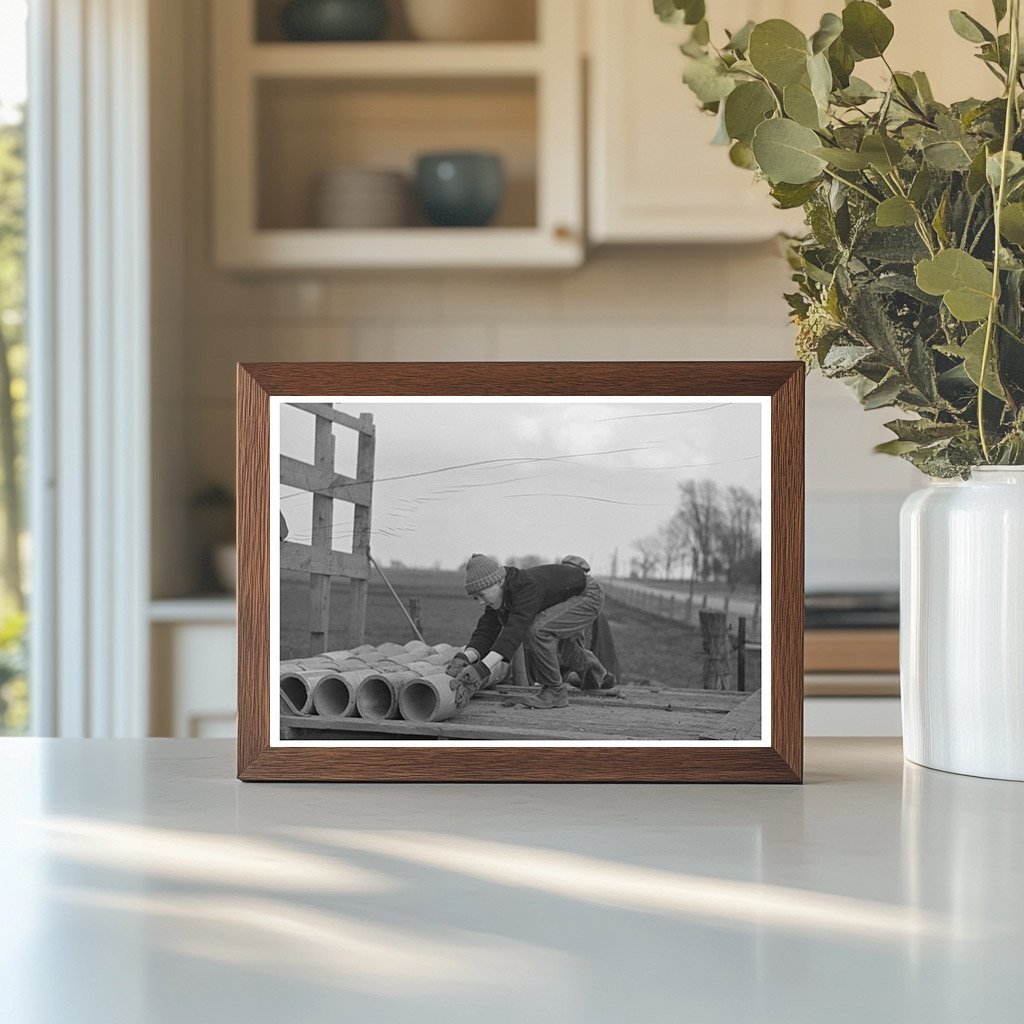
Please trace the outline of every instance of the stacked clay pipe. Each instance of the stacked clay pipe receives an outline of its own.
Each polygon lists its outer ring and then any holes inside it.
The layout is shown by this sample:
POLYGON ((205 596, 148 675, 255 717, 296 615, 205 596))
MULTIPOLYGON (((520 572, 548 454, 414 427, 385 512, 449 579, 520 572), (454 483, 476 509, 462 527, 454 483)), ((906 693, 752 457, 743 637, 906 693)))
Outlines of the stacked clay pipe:
POLYGON ((459 712, 445 667, 460 649, 444 643, 431 646, 415 639, 404 645, 386 643, 376 647, 367 644, 351 649, 280 662, 280 703, 282 715, 318 716, 322 719, 356 717, 371 721, 401 718, 413 722, 435 722, 450 718, 459 712))

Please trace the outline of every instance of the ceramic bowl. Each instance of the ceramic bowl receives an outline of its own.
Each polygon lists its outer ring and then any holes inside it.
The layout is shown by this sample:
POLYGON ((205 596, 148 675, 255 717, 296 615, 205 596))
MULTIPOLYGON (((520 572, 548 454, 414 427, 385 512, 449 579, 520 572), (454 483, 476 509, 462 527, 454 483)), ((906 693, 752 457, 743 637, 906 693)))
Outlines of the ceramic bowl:
POLYGON ((386 31, 388 18, 387 0, 290 0, 281 13, 282 29, 286 38, 293 41, 363 41, 381 39, 386 31))
POLYGON ((477 152, 442 152, 422 155, 417 161, 416 174, 416 191, 426 217, 435 226, 475 227, 487 225, 498 211, 504 194, 504 176, 502 160, 496 154, 477 152))

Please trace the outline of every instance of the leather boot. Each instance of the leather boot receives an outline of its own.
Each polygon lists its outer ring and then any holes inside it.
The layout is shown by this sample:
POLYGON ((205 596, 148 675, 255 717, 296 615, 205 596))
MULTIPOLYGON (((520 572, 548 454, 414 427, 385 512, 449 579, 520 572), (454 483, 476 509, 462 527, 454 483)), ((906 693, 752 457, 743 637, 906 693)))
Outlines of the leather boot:
POLYGON ((555 686, 543 686, 537 695, 529 697, 529 706, 538 709, 548 709, 563 708, 568 706, 568 688, 565 683, 555 686))

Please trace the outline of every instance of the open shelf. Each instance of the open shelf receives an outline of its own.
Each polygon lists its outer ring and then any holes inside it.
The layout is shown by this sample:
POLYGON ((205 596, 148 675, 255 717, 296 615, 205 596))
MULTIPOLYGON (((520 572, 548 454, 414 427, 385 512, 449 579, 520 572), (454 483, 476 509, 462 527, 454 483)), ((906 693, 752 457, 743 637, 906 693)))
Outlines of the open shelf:
POLYGON ((267 44, 251 47, 246 57, 253 76, 260 78, 278 77, 331 78, 341 76, 354 77, 403 78, 426 75, 461 76, 498 76, 538 74, 542 68, 543 51, 534 43, 456 43, 383 42, 379 43, 313 43, 298 45, 290 43, 267 44))
POLYGON ((363 167, 397 172, 405 176, 408 198, 404 227, 379 229, 387 232, 430 227, 416 200, 414 182, 416 159, 425 152, 477 150, 500 155, 505 172, 505 196, 491 226, 467 230, 478 233, 500 228, 535 228, 537 224, 537 112, 535 79, 435 80, 431 79, 367 80, 347 79, 271 80, 258 83, 258 229, 323 229, 315 215, 315 198, 321 174, 335 167, 363 167))
MULTIPOLYGON (((577 5, 561 0, 523 0, 532 13, 531 40, 429 44, 401 37, 377 42, 305 43, 279 41, 279 0, 220 0, 212 7, 214 106, 212 122, 215 191, 214 242, 217 265, 230 269, 397 267, 576 266, 583 260, 582 174, 582 83, 577 5), (420 210, 413 186, 418 156, 449 151, 492 153, 501 157, 505 184, 501 206, 490 224, 476 228, 431 227, 420 210), (322 226, 315 199, 325 174, 342 169, 367 169, 402 174, 410 200, 402 216, 381 200, 381 227, 356 230, 322 226)), ((364 205, 349 222, 366 223, 372 214, 364 205)))

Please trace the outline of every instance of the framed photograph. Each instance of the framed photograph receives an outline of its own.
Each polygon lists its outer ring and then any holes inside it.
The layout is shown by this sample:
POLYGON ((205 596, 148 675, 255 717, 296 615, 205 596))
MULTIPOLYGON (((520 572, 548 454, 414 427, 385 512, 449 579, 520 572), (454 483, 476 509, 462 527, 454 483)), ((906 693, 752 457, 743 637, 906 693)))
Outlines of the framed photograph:
POLYGON ((544 363, 323 363, 247 364, 238 366, 238 773, 241 780, 372 781, 799 782, 802 778, 803 534, 803 365, 798 362, 544 363))

